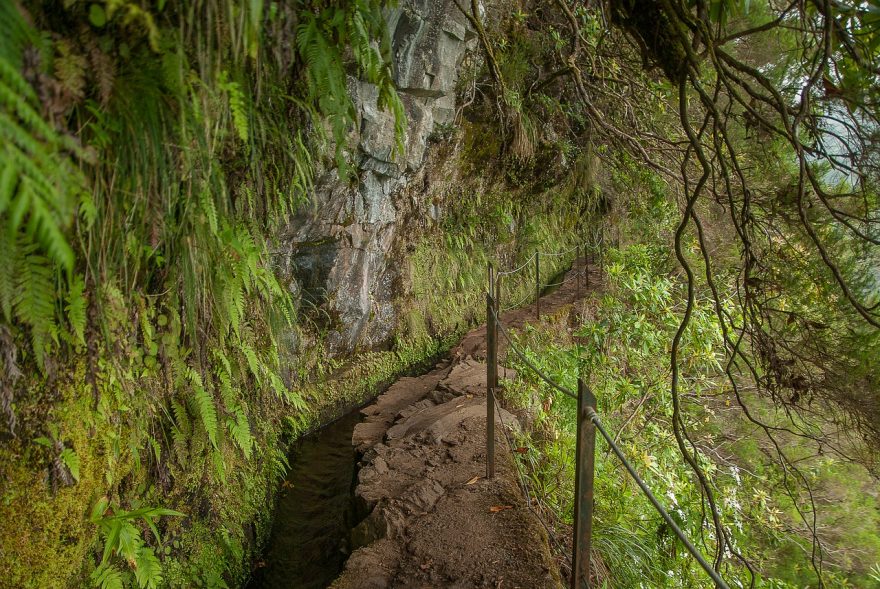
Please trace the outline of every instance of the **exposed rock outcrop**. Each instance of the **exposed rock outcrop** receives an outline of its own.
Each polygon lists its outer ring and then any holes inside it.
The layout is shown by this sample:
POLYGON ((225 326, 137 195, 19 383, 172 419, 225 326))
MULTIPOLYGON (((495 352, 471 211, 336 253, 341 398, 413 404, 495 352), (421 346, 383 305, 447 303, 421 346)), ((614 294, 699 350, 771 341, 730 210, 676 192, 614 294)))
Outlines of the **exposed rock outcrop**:
POLYGON ((392 41, 394 79, 406 111, 408 123, 403 153, 395 156, 394 116, 377 106, 377 87, 351 78, 349 88, 359 113, 351 144, 356 146, 352 154, 357 180, 353 186, 339 180, 336 170, 328 170, 317 179, 312 205, 292 220, 285 236, 286 263, 307 303, 323 305, 334 321, 327 341, 332 354, 382 346, 394 332, 398 320, 392 300, 399 271, 388 261, 405 212, 400 209, 413 203, 395 203, 395 195, 423 164, 430 134, 439 126, 451 123, 455 114, 455 90, 458 68, 472 35, 465 19, 451 0, 403 0, 398 8, 388 11, 387 18, 392 41))

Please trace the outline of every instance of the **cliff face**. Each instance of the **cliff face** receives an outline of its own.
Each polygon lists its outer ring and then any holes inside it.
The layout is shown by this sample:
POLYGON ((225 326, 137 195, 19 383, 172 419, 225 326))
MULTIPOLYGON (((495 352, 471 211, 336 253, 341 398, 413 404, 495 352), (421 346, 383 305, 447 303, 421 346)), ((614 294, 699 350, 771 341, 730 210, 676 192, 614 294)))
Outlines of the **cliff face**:
POLYGON ((451 1, 407 0, 386 15, 393 48, 394 79, 406 110, 407 126, 403 153, 395 154, 394 116, 378 107, 376 86, 351 78, 349 86, 358 111, 357 126, 352 132, 352 157, 357 179, 352 184, 339 179, 336 170, 327 170, 317 179, 312 206, 293 219, 285 236, 284 268, 294 277, 305 306, 323 305, 333 320, 327 340, 331 353, 342 353, 384 346, 394 334, 399 319, 393 301, 395 286, 400 278, 400 269, 390 262, 390 255, 402 230, 402 222, 411 213, 425 214, 426 203, 398 197, 425 162, 429 137, 439 126, 452 124, 456 107, 455 90, 460 63, 473 36, 464 17, 451 1))

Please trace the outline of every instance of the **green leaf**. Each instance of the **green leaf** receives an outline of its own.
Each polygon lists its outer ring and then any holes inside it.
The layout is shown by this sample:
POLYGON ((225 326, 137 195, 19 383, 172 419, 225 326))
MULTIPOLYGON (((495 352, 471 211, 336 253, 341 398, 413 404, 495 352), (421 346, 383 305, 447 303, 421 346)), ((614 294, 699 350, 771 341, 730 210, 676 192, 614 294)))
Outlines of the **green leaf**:
POLYGON ((89 20, 93 26, 100 28, 104 27, 107 21, 105 10, 100 4, 91 4, 89 11, 89 20))
POLYGON ((127 560, 131 561, 135 559, 143 542, 139 530, 127 520, 121 520, 117 522, 119 529, 117 547, 116 549, 118 554, 127 560))
POLYGON ((135 576, 138 584, 141 589, 154 589, 160 585, 163 581, 160 561, 155 554, 152 548, 142 546, 138 551, 134 559, 135 565, 135 576))
POLYGON ((75 275, 72 280, 67 296, 67 301, 66 310, 69 322, 74 335, 80 344, 85 344, 84 333, 86 322, 86 301, 83 295, 84 287, 84 281, 80 275, 75 275))
POLYGON ((68 469, 75 480, 79 483, 80 477, 80 458, 73 449, 66 448, 60 453, 60 458, 62 462, 68 469))
POLYGON ((109 505, 109 499, 105 496, 99 499, 95 504, 92 509, 89 520, 94 523, 99 523, 103 515, 106 511, 109 505))
POLYGON ((91 575, 92 582, 97 589, 124 589, 122 574, 116 568, 111 565, 100 565, 91 575))
POLYGON ((218 434, 218 422, 216 409, 213 398, 202 386, 194 384, 194 395, 193 399, 201 420, 203 426, 214 448, 218 448, 217 436, 218 434))

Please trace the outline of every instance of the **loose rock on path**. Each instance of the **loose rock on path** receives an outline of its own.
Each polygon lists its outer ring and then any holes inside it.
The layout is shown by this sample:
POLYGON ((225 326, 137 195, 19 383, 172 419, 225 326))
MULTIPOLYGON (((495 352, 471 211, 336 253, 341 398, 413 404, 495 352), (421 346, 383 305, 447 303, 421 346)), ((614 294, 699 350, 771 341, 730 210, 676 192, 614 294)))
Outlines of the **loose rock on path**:
MULTIPOLYGON (((502 409, 496 413, 496 477, 485 479, 486 449, 486 328, 482 326, 468 333, 445 361, 423 376, 400 378, 371 405, 363 409, 364 420, 355 427, 352 442, 362 457, 355 494, 367 516, 352 532, 353 552, 332 589, 431 588, 559 588, 562 584, 544 527, 528 508, 518 485, 514 461, 507 449, 502 423, 509 428, 519 427, 516 417, 502 409)), ((571 271, 564 285, 541 300, 542 313, 552 314, 575 301, 575 280, 571 271)), ((535 305, 502 314, 504 324, 517 329, 535 318, 535 305)), ((499 378, 514 378, 515 372, 501 368, 499 378)))

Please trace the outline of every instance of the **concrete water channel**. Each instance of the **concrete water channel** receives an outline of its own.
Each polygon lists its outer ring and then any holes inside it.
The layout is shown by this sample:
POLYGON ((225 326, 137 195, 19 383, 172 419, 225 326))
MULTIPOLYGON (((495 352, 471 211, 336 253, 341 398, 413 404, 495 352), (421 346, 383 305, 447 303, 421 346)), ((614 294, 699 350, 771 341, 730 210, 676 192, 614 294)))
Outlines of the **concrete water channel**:
POLYGON ((246 589, 322 589, 331 584, 341 571, 348 556, 350 530, 356 523, 353 496, 357 457, 352 444, 352 431, 361 418, 360 409, 356 408, 343 417, 301 440, 292 452, 290 469, 282 485, 273 518, 273 528, 260 565, 255 570, 246 589))

